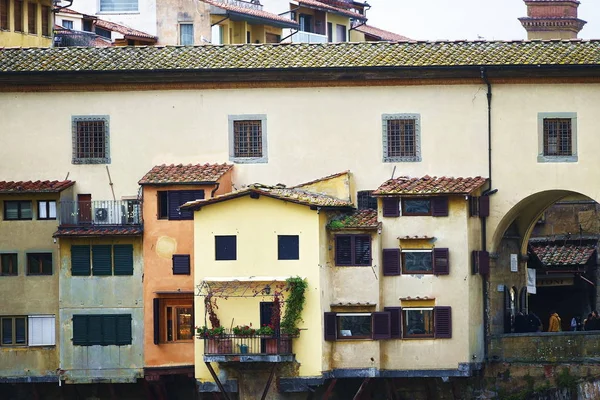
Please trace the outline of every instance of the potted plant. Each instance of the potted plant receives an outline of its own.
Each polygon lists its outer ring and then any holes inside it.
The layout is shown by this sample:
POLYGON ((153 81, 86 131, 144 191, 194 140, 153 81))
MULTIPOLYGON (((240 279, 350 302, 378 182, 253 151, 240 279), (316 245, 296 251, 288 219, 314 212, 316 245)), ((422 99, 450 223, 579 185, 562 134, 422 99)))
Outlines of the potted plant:
POLYGON ((275 329, 272 324, 262 324, 264 325, 255 331, 256 335, 258 335, 262 337, 271 337, 275 334, 275 329))
POLYGON ((255 334, 256 330, 251 327, 253 325, 249 324, 251 325, 239 325, 233 328, 232 330, 234 335, 237 336, 242 336, 246 337, 247 336, 251 336, 255 334))
POLYGON ((202 327, 196 327, 197 337, 205 340, 206 344, 205 352, 208 354, 212 354, 219 353, 219 349, 220 343, 225 334, 225 327, 208 328, 206 325, 202 327))

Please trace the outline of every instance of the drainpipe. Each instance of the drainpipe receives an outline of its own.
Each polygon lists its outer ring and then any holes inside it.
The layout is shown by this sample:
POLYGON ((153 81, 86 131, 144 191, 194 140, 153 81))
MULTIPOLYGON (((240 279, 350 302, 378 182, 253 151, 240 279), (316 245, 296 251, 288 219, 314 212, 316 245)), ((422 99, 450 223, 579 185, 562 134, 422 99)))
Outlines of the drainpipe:
MULTIPOLYGON (((487 97, 488 153, 488 170, 489 186, 482 194, 482 196, 490 196, 496 193, 498 189, 492 189, 492 152, 491 137, 492 127, 491 122, 492 89, 491 84, 488 79, 485 67, 481 67, 480 70, 481 78, 487 87, 487 97)), ((486 362, 488 358, 489 332, 489 322, 488 315, 489 301, 488 280, 485 275, 481 275, 482 277, 483 308, 484 338, 484 362, 486 362)), ((481 225, 481 234, 482 250, 487 252, 487 234, 486 217, 480 217, 481 225)))
POLYGON ((214 188, 211 192, 211 198, 215 197, 215 194, 217 190, 218 190, 220 186, 220 182, 215 182, 215 186, 214 188))

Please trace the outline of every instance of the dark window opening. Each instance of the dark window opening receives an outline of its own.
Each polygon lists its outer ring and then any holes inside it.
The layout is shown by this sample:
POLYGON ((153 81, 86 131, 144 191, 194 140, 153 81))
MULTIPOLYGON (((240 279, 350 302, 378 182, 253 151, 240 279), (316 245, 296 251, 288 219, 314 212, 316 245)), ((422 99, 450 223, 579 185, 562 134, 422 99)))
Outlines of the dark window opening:
POLYGON ((41 8, 42 28, 42 35, 47 36, 51 36, 50 25, 50 7, 48 6, 44 6, 44 4, 41 8))
POLYGON ((92 26, 93 26, 92 20, 86 19, 85 18, 82 22, 82 27, 83 31, 90 32, 94 31, 93 30, 92 26))
POLYGON ((402 198, 402 216, 424 216, 431 215, 431 199, 427 198, 423 199, 410 199, 402 198))
POLYGON ((52 275, 52 253, 27 253, 27 275, 52 275))
POLYGON ((97 35, 107 39, 111 40, 111 31, 106 29, 101 28, 97 26, 95 28, 95 32, 97 35))
POLYGON ((1 345, 6 346, 23 346, 27 344, 27 317, 2 317, 1 319, 0 329, 1 345))
POLYGON ((299 235, 278 235, 278 260, 299 260, 299 235))
POLYGON ((372 191, 366 190, 368 191, 358 191, 357 196, 358 210, 363 210, 368 209, 377 210, 377 198, 371 195, 372 191))
POLYGON ((13 12, 14 14, 14 30, 17 32, 23 32, 23 1, 19 0, 15 0, 13 4, 14 8, 13 12))
POLYGON ((108 315, 73 315, 73 338, 72 336, 73 345, 87 346, 98 345, 106 346, 107 345, 115 345, 119 346, 132 344, 132 337, 131 314, 112 314, 108 315))
POLYGON ((422 337, 434 337, 434 323, 433 308, 403 308, 403 330, 405 338, 422 337))
POLYGON ((237 238, 235 235, 231 235, 227 236, 215 236, 215 260, 237 260, 237 255, 236 242, 237 238))
POLYGON ((335 263, 339 266, 371 266, 371 237, 368 235, 335 235, 335 263))
POLYGON ((10 0, 0 0, 0 30, 8 30, 9 28, 9 8, 10 0))
POLYGON ((572 138, 571 119, 561 119, 557 118, 555 119, 543 119, 544 127, 543 125, 544 133, 544 156, 572 156, 572 138))
POLYGON ((27 14, 28 18, 28 33, 33 34, 37 34, 37 5, 38 4, 29 2, 28 5, 28 10, 27 14))
POLYGON ((18 258, 16 252, 11 254, 0 254, 0 275, 5 276, 18 276, 18 263, 17 265, 18 258))
POLYGON ((387 123, 388 148, 387 155, 389 157, 412 157, 416 156, 416 123, 415 119, 396 119, 392 120, 388 120, 387 123))
POLYGON ((76 158, 83 159, 99 159, 106 158, 106 129, 104 120, 98 120, 94 121, 76 121, 76 158))
POLYGON ((4 220, 32 220, 32 201, 4 201, 4 220))
POLYGON ((177 190, 173 191, 159 191, 157 195, 158 197, 158 206, 157 215, 158 219, 181 220, 193 220, 193 211, 189 210, 180 210, 179 207, 187 202, 197 200, 204 199, 204 190, 177 190))
POLYGON ((262 139, 262 121, 258 120, 239 120, 233 122, 234 130, 234 157, 258 158, 263 156, 262 139))
POLYGON ((300 31, 307 32, 313 32, 312 25, 312 15, 300 14, 299 19, 300 31))
POLYGON ((62 20, 62 22, 61 24, 63 28, 71 30, 73 29, 73 21, 69 20, 62 20))
POLYGON ((402 251, 402 273, 407 274, 429 274, 433 273, 433 256, 432 251, 402 251))
POLYGON ((190 275, 190 255, 180 255, 174 254, 172 257, 172 269, 174 275, 190 275))
POLYGON ((336 319, 337 317, 337 339, 370 339, 372 336, 372 318, 370 313, 363 314, 337 314, 336 319))

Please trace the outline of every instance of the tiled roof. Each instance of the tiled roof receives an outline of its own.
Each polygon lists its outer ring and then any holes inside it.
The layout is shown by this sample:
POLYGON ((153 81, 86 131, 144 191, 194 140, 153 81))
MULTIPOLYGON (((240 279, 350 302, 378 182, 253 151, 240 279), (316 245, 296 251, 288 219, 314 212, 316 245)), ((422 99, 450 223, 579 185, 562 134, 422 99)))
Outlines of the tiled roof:
POLYGON ((111 236, 141 236, 143 232, 143 228, 140 226, 125 226, 111 227, 107 226, 103 227, 93 226, 89 227, 58 228, 60 229, 53 234, 53 237, 88 237, 111 236))
POLYGON ((302 43, 284 44, 208 45, 196 46, 131 46, 98 48, 88 47, 47 48, 10 48, 0 49, 0 74, 9 72, 108 71, 192 70, 283 69, 406 67, 479 66, 536 66, 600 65, 600 40, 557 40, 553 41, 515 41, 511 42, 489 41, 425 42, 375 42, 311 44, 302 43))
POLYGON ((0 181, 0 193, 58 193, 70 187, 76 183, 74 181, 66 180, 64 181, 0 181))
POLYGON ((563 245, 549 244, 544 245, 531 245, 530 248, 545 266, 581 265, 586 264, 595 251, 595 245, 579 245, 567 244, 563 245))
POLYGON ((278 23, 277 25, 282 24, 288 27, 296 27, 299 25, 297 23, 288 17, 287 18, 282 16, 259 9, 242 7, 232 4, 221 2, 217 0, 200 0, 208 4, 222 9, 228 11, 238 14, 246 15, 253 18, 257 18, 272 21, 278 23))
POLYGON ((164 164, 153 167, 138 183, 141 185, 150 184, 158 185, 163 184, 185 184, 212 183, 216 182, 226 173, 233 168, 233 165, 225 164, 209 164, 167 165, 164 164))
POLYGON ((95 20, 95 25, 101 28, 109 30, 115 32, 120 33, 128 37, 140 39, 146 39, 155 42, 157 41, 157 37, 143 32, 138 30, 133 29, 123 25, 100 19, 95 20))
POLYGON ((204 206, 225 201, 232 199, 249 195, 262 195, 281 200, 308 206, 328 208, 354 208, 351 202, 343 200, 330 196, 306 191, 298 189, 287 188, 279 186, 268 186, 259 184, 255 184, 246 189, 241 190, 207 199, 188 202, 180 208, 196 210, 204 206))
POLYGON ((328 223, 328 228, 332 230, 357 229, 377 229, 380 224, 377 220, 377 210, 366 209, 368 210, 358 210, 352 213, 339 215, 331 219, 328 223))
POLYGON ((365 24, 366 25, 360 25, 355 28, 355 30, 384 41, 409 41, 413 40, 404 36, 365 24))
POLYGON ((401 177, 389 180, 382 184, 378 189, 373 192, 373 195, 429 195, 433 194, 440 195, 451 194, 458 195, 469 194, 486 183, 486 178, 478 177, 471 178, 436 177, 425 176, 420 178, 401 177))
POLYGON ((348 17, 363 20, 367 19, 362 15, 342 8, 337 7, 315 0, 297 0, 298 4, 311 8, 315 8, 335 13, 347 16, 348 17))
POLYGON ((297 185, 290 187, 290 189, 302 187, 310 185, 331 179, 342 176, 342 175, 349 174, 350 170, 346 170, 348 171, 345 171, 333 174, 307 182, 301 183, 297 185))

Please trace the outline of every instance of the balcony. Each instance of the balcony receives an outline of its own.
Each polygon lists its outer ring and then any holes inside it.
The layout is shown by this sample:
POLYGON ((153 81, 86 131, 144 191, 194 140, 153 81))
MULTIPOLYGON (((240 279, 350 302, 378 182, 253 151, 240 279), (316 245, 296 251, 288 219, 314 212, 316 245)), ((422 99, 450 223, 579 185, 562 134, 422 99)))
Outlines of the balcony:
POLYGON ((243 335, 225 334, 217 336, 200 338, 204 340, 204 362, 268 362, 272 363, 283 362, 290 362, 294 360, 294 355, 292 351, 292 341, 296 336, 280 335, 269 336, 251 335, 243 335))
POLYGON ((141 201, 137 200, 102 200, 98 201, 61 201, 59 205, 59 227, 85 227, 118 226, 138 226, 142 224, 142 212, 141 201))
POLYGON ((291 41, 294 43, 326 43, 328 40, 327 36, 320 34, 301 31, 298 31, 291 36, 291 41))

